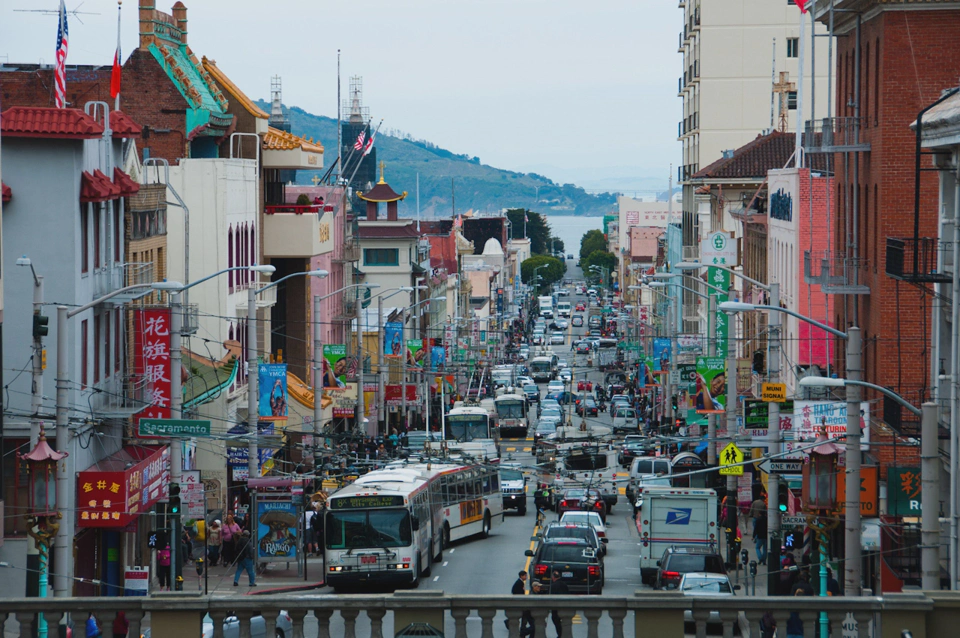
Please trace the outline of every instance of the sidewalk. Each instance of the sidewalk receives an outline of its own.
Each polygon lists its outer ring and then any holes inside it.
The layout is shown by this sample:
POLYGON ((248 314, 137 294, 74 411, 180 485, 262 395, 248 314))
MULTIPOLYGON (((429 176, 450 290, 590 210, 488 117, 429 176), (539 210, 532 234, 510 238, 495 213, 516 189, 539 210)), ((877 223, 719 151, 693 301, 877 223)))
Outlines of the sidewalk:
MULTIPOLYGON (((246 572, 241 573, 238 586, 234 588, 233 583, 236 568, 221 565, 210 567, 206 579, 207 592, 212 596, 260 595, 301 592, 319 589, 325 586, 322 570, 323 566, 322 557, 309 556, 307 562, 306 579, 302 574, 298 576, 296 563, 266 563, 264 572, 257 575, 255 588, 249 586, 246 572)), ((205 577, 197 575, 194 563, 188 563, 183 567, 184 591, 203 591, 205 577)))

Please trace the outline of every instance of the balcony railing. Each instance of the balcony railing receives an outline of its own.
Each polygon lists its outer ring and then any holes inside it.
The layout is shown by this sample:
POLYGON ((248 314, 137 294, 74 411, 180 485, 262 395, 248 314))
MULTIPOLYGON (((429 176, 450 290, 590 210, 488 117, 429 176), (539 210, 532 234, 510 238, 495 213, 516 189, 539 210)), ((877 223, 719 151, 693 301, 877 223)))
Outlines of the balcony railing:
POLYGON ((154 275, 154 263, 126 263, 107 266, 95 270, 94 275, 93 295, 98 298, 126 287, 139 284, 150 284, 155 282, 154 275))
POLYGON ((103 418, 122 418, 138 413, 148 406, 147 394, 149 387, 147 378, 141 375, 127 375, 105 382, 92 405, 94 413, 103 418))
POLYGON ((815 255, 808 251, 804 251, 804 282, 808 284, 818 284, 825 294, 868 295, 872 292, 868 286, 861 283, 860 273, 865 272, 868 264, 866 259, 833 254, 828 252, 815 255))
POLYGON ((934 237, 920 238, 902 238, 888 237, 886 241, 886 259, 885 272, 891 278, 907 282, 924 283, 952 282, 952 275, 948 268, 940 268, 938 256, 943 253, 947 267, 952 267, 952 252, 947 244, 934 237))
POLYGON ((323 208, 322 204, 312 205, 292 205, 269 205, 265 206, 265 214, 269 215, 278 214, 294 214, 298 215, 307 214, 315 214, 321 212, 323 208))
POLYGON ((862 140, 865 119, 852 117, 835 117, 812 121, 806 121, 805 126, 804 148, 807 153, 823 153, 869 151, 871 147, 869 143, 862 140))
POLYGON ((896 625, 896 633, 910 631, 913 638, 932 638, 950 634, 948 626, 955 600, 944 592, 929 597, 920 592, 885 594, 881 597, 737 597, 736 605, 722 604, 712 596, 687 596, 674 592, 638 592, 633 597, 569 596, 542 596, 534 602, 527 596, 449 596, 437 591, 399 595, 353 595, 346 599, 333 596, 299 596, 295 595, 208 597, 176 593, 142 597, 58 598, 13 598, 0 601, 0 613, 6 620, 6 629, 29 637, 37 613, 43 613, 48 626, 56 627, 67 613, 72 617, 73 636, 85 635, 84 626, 89 613, 94 611, 101 627, 110 627, 121 610, 129 624, 128 635, 137 636, 149 629, 158 638, 172 635, 159 633, 176 627, 180 635, 200 635, 204 615, 210 615, 214 637, 223 636, 223 622, 228 616, 236 618, 238 635, 249 636, 255 616, 265 635, 275 636, 278 616, 292 636, 304 636, 305 625, 317 626, 311 636, 371 636, 437 635, 462 638, 491 638, 504 632, 498 629, 506 619, 509 637, 517 638, 522 614, 529 611, 535 623, 535 635, 546 636, 552 610, 556 610, 566 636, 572 635, 576 616, 584 626, 586 636, 631 634, 667 638, 683 638, 686 610, 698 636, 704 635, 709 622, 723 625, 723 636, 733 635, 735 626, 741 634, 759 637, 762 616, 770 612, 782 632, 792 611, 797 613, 809 637, 816 633, 820 612, 825 613, 836 634, 868 638, 893 635, 886 627, 896 625))

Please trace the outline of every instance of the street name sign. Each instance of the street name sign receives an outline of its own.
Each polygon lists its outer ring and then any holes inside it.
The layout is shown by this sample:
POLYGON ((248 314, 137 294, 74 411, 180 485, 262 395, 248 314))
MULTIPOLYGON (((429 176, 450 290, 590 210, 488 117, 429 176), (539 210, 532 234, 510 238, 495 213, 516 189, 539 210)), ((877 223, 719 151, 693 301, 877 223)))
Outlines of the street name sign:
POLYGON ((782 515, 781 518, 781 525, 786 527, 806 526, 806 517, 801 515, 782 515))
POLYGON ((782 403, 787 401, 786 383, 763 383, 761 386, 761 400, 765 402, 773 402, 782 403))
POLYGON ((744 453, 735 444, 731 442, 724 447, 720 454, 719 458, 721 466, 719 470, 719 475, 730 475, 739 476, 743 475, 743 465, 738 465, 744 461, 744 453))
POLYGON ((138 426, 138 437, 210 437, 212 433, 211 421, 207 420, 156 419, 140 419, 138 426))

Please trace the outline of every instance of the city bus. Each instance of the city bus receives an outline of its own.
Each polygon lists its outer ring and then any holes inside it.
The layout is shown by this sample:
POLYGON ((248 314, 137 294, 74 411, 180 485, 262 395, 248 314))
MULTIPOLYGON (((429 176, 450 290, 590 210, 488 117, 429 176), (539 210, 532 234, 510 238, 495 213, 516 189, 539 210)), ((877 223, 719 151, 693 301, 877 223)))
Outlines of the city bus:
POLYGON ((451 409, 446 415, 446 428, 447 434, 446 438, 462 442, 468 442, 480 439, 496 440, 495 424, 490 412, 485 408, 477 406, 462 405, 451 409))
POLYGON ((556 378, 558 366, 558 357, 554 354, 545 354, 534 357, 530 362, 530 367, 531 375, 535 382, 547 382, 556 378))
POLYGON ((529 423, 528 416, 528 404, 525 396, 517 393, 511 388, 495 398, 495 405, 497 417, 497 427, 500 438, 527 438, 529 423))
POLYGON ((494 527, 502 521, 503 511, 498 472, 495 467, 446 463, 418 463, 377 470, 364 475, 331 495, 326 502, 325 527, 325 550, 326 582, 335 589, 362 584, 407 586, 418 587, 421 577, 429 575, 433 564, 442 560, 443 549, 453 541, 475 535, 486 538, 494 527))

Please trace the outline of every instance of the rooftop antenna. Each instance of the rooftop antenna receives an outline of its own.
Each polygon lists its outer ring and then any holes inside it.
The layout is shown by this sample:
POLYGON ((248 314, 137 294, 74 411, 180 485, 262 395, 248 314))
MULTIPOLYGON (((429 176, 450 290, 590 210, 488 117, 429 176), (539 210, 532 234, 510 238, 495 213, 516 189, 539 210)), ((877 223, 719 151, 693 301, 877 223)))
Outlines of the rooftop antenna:
MULTIPOLYGON (((79 23, 84 24, 82 20, 77 16, 82 15, 100 15, 100 13, 94 12, 83 12, 79 11, 80 7, 85 3, 81 1, 74 9, 65 11, 67 14, 76 17, 79 23)), ((50 15, 50 14, 59 16, 60 12, 59 9, 52 10, 28 9, 14 9, 13 12, 25 12, 38 13, 46 15, 50 15)))
POLYGON ((275 128, 289 132, 289 125, 282 108, 282 81, 281 76, 271 76, 271 111, 269 119, 269 124, 275 128))

